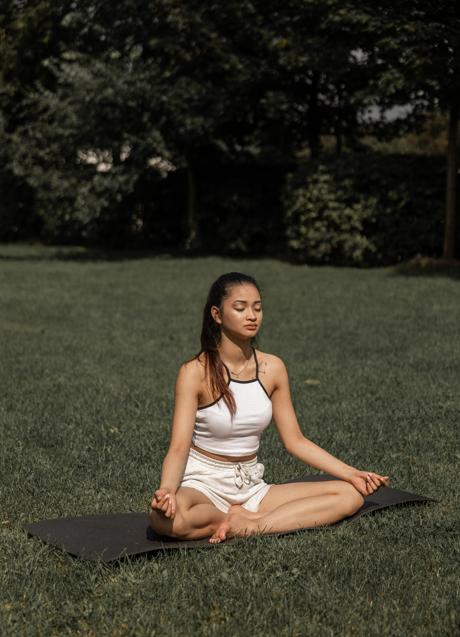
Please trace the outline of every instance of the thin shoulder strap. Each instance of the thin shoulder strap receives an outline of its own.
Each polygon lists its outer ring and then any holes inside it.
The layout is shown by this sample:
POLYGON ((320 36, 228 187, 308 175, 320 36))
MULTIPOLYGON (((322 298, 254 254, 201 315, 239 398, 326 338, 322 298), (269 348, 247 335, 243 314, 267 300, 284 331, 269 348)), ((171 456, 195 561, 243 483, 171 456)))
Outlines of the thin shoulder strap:
POLYGON ((254 355, 254 356, 256 367, 256 379, 259 379, 259 366, 255 348, 252 346, 251 345, 254 355))
POLYGON ((221 360, 222 364, 226 370, 227 371, 228 379, 227 384, 230 384, 231 380, 231 375, 229 370, 225 363, 221 360))

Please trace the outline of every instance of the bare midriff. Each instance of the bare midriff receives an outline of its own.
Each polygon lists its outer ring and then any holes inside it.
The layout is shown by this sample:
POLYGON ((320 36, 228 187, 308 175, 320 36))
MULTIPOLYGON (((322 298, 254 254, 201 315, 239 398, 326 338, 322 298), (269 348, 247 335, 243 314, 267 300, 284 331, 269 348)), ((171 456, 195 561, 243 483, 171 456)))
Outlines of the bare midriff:
POLYGON ((209 457, 217 460, 221 460, 231 462, 241 462, 253 459, 257 457, 256 453, 249 455, 236 457, 234 456, 227 456, 213 453, 196 446, 194 443, 191 443, 191 448, 192 448, 200 453, 209 457))

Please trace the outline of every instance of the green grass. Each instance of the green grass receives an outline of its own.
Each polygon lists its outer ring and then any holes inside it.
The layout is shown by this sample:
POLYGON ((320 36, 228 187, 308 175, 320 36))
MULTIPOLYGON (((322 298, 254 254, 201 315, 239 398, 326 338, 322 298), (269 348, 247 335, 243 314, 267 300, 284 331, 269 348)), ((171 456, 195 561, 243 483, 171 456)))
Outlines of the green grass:
MULTIPOLYGON (((410 276, 393 268, 371 269, 296 266, 270 259, 236 260, 215 257, 188 259, 144 254, 93 258, 82 249, 3 244, 0 248, 1 428, 0 463, 0 633, 3 637, 23 635, 134 635, 364 635, 453 635, 458 627, 459 559, 458 430, 460 402, 459 280, 455 271, 410 276), (283 537, 253 537, 233 545, 128 558, 115 563, 83 562, 27 536, 21 525, 44 518, 147 509, 167 446, 173 405, 174 382, 179 364, 198 351, 202 308, 209 285, 220 274, 233 269, 253 274, 261 284, 265 311, 258 347, 281 356, 288 366, 294 405, 304 434, 334 455, 358 468, 390 475, 391 486, 438 498, 441 502, 396 507, 362 517, 352 525, 306 531, 283 537)), ((265 479, 270 483, 319 472, 286 454, 272 425, 264 434, 258 458, 266 467, 265 479)))

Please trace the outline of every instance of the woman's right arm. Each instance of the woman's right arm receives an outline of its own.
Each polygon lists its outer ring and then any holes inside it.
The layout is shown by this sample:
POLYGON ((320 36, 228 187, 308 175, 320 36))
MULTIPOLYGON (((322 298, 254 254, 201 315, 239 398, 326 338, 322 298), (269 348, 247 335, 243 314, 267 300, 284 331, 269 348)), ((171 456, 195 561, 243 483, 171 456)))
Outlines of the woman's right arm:
POLYGON ((192 362, 182 364, 177 375, 175 389, 175 401, 169 447, 163 461, 161 473, 160 486, 156 491, 151 506, 160 510, 168 517, 174 517, 175 511, 175 494, 181 482, 190 448, 198 402, 200 383, 200 373, 197 365, 192 362))

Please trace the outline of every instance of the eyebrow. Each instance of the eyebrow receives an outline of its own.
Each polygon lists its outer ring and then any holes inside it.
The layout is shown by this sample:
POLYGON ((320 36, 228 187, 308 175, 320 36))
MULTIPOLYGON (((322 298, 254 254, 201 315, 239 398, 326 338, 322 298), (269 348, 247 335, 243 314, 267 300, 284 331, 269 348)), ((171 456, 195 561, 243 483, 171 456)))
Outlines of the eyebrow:
MULTIPOLYGON (((235 300, 234 303, 246 303, 246 301, 244 300, 235 300)), ((255 301, 253 302, 255 303, 261 303, 261 300, 257 300, 255 301)))

